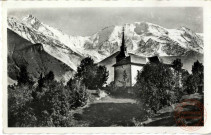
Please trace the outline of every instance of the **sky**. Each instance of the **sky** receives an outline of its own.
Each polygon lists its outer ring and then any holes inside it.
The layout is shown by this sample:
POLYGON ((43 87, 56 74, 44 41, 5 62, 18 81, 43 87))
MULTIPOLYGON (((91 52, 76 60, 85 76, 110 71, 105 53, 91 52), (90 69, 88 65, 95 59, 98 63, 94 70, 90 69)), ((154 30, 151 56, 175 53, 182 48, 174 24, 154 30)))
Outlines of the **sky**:
POLYGON ((77 36, 89 36, 108 26, 115 25, 122 25, 126 23, 140 22, 144 21, 152 23, 171 29, 176 29, 183 26, 189 28, 195 32, 199 33, 203 33, 203 9, 198 7, 138 7, 111 7, 101 8, 97 7, 93 8, 77 7, 78 8, 38 8, 22 9, 24 8, 18 9, 12 9, 8 10, 8 17, 15 17, 20 20, 24 17, 30 14, 32 15, 42 22, 58 29, 62 31, 67 34, 77 36))

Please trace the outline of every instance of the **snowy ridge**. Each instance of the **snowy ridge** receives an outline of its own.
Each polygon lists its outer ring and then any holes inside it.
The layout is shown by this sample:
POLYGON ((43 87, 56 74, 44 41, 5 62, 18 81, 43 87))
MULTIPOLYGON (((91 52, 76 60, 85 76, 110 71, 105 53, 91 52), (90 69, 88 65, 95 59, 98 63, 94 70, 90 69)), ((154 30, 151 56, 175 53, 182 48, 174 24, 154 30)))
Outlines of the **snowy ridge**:
POLYGON ((72 36, 65 34, 61 31, 41 22, 36 18, 30 15, 20 21, 14 18, 8 18, 8 28, 10 29, 25 39, 29 40, 33 43, 42 43, 46 52, 65 63, 73 69, 75 70, 81 59, 88 56, 92 57, 96 63, 104 59, 118 51, 121 44, 122 28, 124 25, 125 29, 125 40, 128 52, 133 53, 137 55, 144 56, 150 56, 154 55, 165 56, 184 56, 191 51, 203 54, 203 33, 195 33, 189 29, 184 27, 177 29, 167 29, 158 25, 146 22, 137 22, 124 24, 123 26, 110 26, 102 29, 96 33, 90 36, 83 37, 79 36, 72 36))
MULTIPOLYGON (((31 16, 28 17, 23 19, 23 22, 21 22, 14 18, 9 18, 8 21, 8 28, 13 31, 17 33, 17 34, 35 44, 36 43, 42 43, 45 51, 56 58, 60 60, 64 63, 71 67, 74 70, 76 70, 76 65, 80 60, 82 56, 81 56, 73 51, 72 49, 63 44, 56 38, 58 36, 48 29, 50 27, 47 27, 40 22, 35 18, 31 16), (77 54, 77 57, 70 55, 75 55, 73 54, 77 54)), ((54 30, 54 32, 56 31, 60 34, 62 34, 58 32, 60 31, 54 30)))

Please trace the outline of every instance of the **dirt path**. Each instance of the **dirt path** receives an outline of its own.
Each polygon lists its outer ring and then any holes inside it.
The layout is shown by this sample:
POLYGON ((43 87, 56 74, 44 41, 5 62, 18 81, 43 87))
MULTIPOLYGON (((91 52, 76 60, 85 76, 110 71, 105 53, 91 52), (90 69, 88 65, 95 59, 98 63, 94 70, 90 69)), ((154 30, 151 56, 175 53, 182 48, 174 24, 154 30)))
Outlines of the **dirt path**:
POLYGON ((105 96, 107 97, 104 97, 98 100, 94 100, 92 104, 101 103, 132 103, 132 104, 136 103, 136 100, 127 98, 128 99, 120 98, 114 98, 109 96, 105 96))

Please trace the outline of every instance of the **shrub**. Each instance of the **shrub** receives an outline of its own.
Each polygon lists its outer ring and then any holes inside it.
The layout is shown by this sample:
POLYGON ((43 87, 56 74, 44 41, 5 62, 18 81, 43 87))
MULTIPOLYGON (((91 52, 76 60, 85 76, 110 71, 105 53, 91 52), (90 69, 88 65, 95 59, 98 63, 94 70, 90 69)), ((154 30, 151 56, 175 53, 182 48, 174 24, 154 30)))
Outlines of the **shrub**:
POLYGON ((68 82, 71 87, 65 86, 61 83, 55 81, 54 78, 53 72, 49 72, 44 78, 40 74, 37 87, 32 87, 28 85, 23 85, 23 84, 15 86, 8 86, 8 127, 22 127, 31 126, 29 127, 40 126, 52 126, 61 127, 74 126, 75 121, 73 119, 71 113, 70 115, 70 110, 74 109, 78 107, 83 106, 86 104, 88 96, 86 90, 85 86, 79 81, 68 82))
POLYGON ((194 63, 192 67, 192 74, 188 76, 186 80, 185 81, 185 90, 188 94, 192 94, 197 92, 202 93, 203 93, 204 79, 204 69, 203 64, 198 61, 194 62, 194 63))
POLYGON ((27 68, 26 66, 21 66, 20 69, 20 71, 17 77, 18 86, 19 85, 31 85, 29 86, 33 85, 33 82, 28 75, 27 68))
POLYGON ((106 67, 104 66, 100 66, 102 65, 98 66, 96 73, 97 72, 95 79, 97 89, 98 88, 102 88, 103 85, 107 83, 106 82, 108 78, 109 74, 106 67))
POLYGON ((186 85, 186 89, 185 89, 188 94, 192 94, 197 92, 199 79, 197 76, 191 75, 187 78, 185 85, 186 85))
POLYGON ((175 80, 173 76, 173 73, 169 66, 161 63, 148 63, 143 67, 142 71, 138 73, 137 79, 137 83, 135 85, 136 92, 138 96, 138 97, 145 107, 147 109, 149 109, 156 113, 157 111, 166 105, 169 105, 175 102, 178 100, 175 93, 178 92, 174 90, 175 80))
POLYGON ((105 66, 99 66, 95 64, 93 59, 89 57, 87 57, 81 61, 81 63, 77 69, 77 73, 75 74, 75 78, 82 81, 82 83, 84 83, 87 88, 92 89, 101 88, 106 82, 108 78, 108 72, 105 66))
POLYGON ((108 92, 110 92, 114 90, 115 88, 114 81, 112 81, 107 85, 106 86, 104 89, 108 92))
POLYGON ((54 76, 50 71, 45 77, 41 78, 40 78, 45 85, 34 92, 35 94, 33 102, 33 107, 37 109, 34 110, 37 110, 35 114, 36 114, 38 120, 39 126, 60 126, 64 127, 69 126, 73 126, 72 123, 73 119, 71 115, 70 114, 70 110, 74 109, 78 107, 86 105, 87 97, 86 89, 84 85, 78 81, 70 79, 70 80, 67 84, 67 86, 65 86, 61 83, 59 83, 53 80, 54 76))
POLYGON ((49 82, 48 86, 46 87, 46 91, 42 93, 38 92, 37 93, 38 96, 33 100, 32 105, 34 109, 37 120, 38 126, 71 126, 71 119, 69 116, 69 112, 71 109, 71 107, 69 103, 72 99, 70 96, 70 91, 66 90, 62 84, 55 81, 51 81, 53 82, 49 82))
POLYGON ((31 127, 29 126, 34 126, 36 121, 36 118, 33 112, 33 108, 30 105, 31 102, 33 98, 32 99, 31 92, 32 92, 30 87, 28 86, 21 85, 19 86, 9 86, 8 89, 8 127, 27 127, 25 126, 31 127))
POLYGON ((72 100, 70 100, 70 104, 73 109, 78 107, 83 106, 87 103, 88 98, 88 94, 85 86, 82 82, 82 81, 70 79, 67 84, 67 89, 69 90, 72 97, 72 100))

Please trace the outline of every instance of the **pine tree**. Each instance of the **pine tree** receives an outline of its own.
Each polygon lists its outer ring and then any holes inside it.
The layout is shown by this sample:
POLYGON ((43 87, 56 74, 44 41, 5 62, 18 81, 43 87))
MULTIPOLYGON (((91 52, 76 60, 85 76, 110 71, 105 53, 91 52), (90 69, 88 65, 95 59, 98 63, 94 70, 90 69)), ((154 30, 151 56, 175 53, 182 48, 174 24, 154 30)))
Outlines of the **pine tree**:
POLYGON ((44 86, 44 81, 43 74, 41 73, 39 78, 38 81, 38 87, 41 88, 44 86))
POLYGON ((173 66, 172 67, 177 71, 181 71, 183 65, 181 61, 181 59, 177 59, 173 61, 172 64, 173 66))
POLYGON ((193 76, 195 74, 203 74, 204 70, 204 67, 202 63, 200 63, 197 59, 196 63, 195 61, 192 67, 192 72, 193 76))
POLYGON ((76 72, 75 77, 77 80, 81 80, 82 82, 87 88, 92 89, 101 88, 106 82, 108 78, 108 72, 105 66, 98 66, 98 65, 94 63, 94 61, 91 57, 87 57, 81 61, 81 63, 77 69, 77 74, 76 72))
POLYGON ((45 80, 52 81, 54 80, 54 73, 52 71, 48 71, 50 72, 45 76, 45 80))
POLYGON ((185 82, 185 89, 188 94, 192 94, 197 92, 201 93, 203 92, 204 82, 204 71, 203 67, 204 68, 202 63, 200 63, 197 59, 196 63, 195 61, 192 67, 192 74, 188 76, 188 77, 185 82))
POLYGON ((182 79, 182 69, 183 63, 182 65, 181 59, 177 59, 172 62, 172 66, 176 73, 176 81, 177 79, 176 83, 176 87, 179 88, 181 87, 182 81, 181 83, 182 79))
POLYGON ((19 76, 18 74, 17 79, 18 85, 32 85, 33 83, 33 81, 31 81, 29 76, 28 75, 27 69, 26 66, 21 66, 20 69, 19 76))
POLYGON ((69 89, 73 89, 73 81, 75 81, 71 78, 70 78, 66 85, 69 89))
POLYGON ((97 70, 97 74, 95 78, 96 82, 96 86, 97 88, 101 88, 105 83, 106 85, 107 78, 108 80, 109 73, 106 68, 105 66, 100 66, 102 65, 98 66, 97 70))
POLYGON ((95 60, 91 59, 91 57, 88 57, 84 59, 81 62, 81 63, 77 69, 77 74, 76 72, 75 76, 78 80, 82 80, 82 82, 87 86, 85 87, 92 88, 93 88, 94 78, 96 73, 95 70, 96 72, 96 67, 94 63, 94 61, 95 60))

